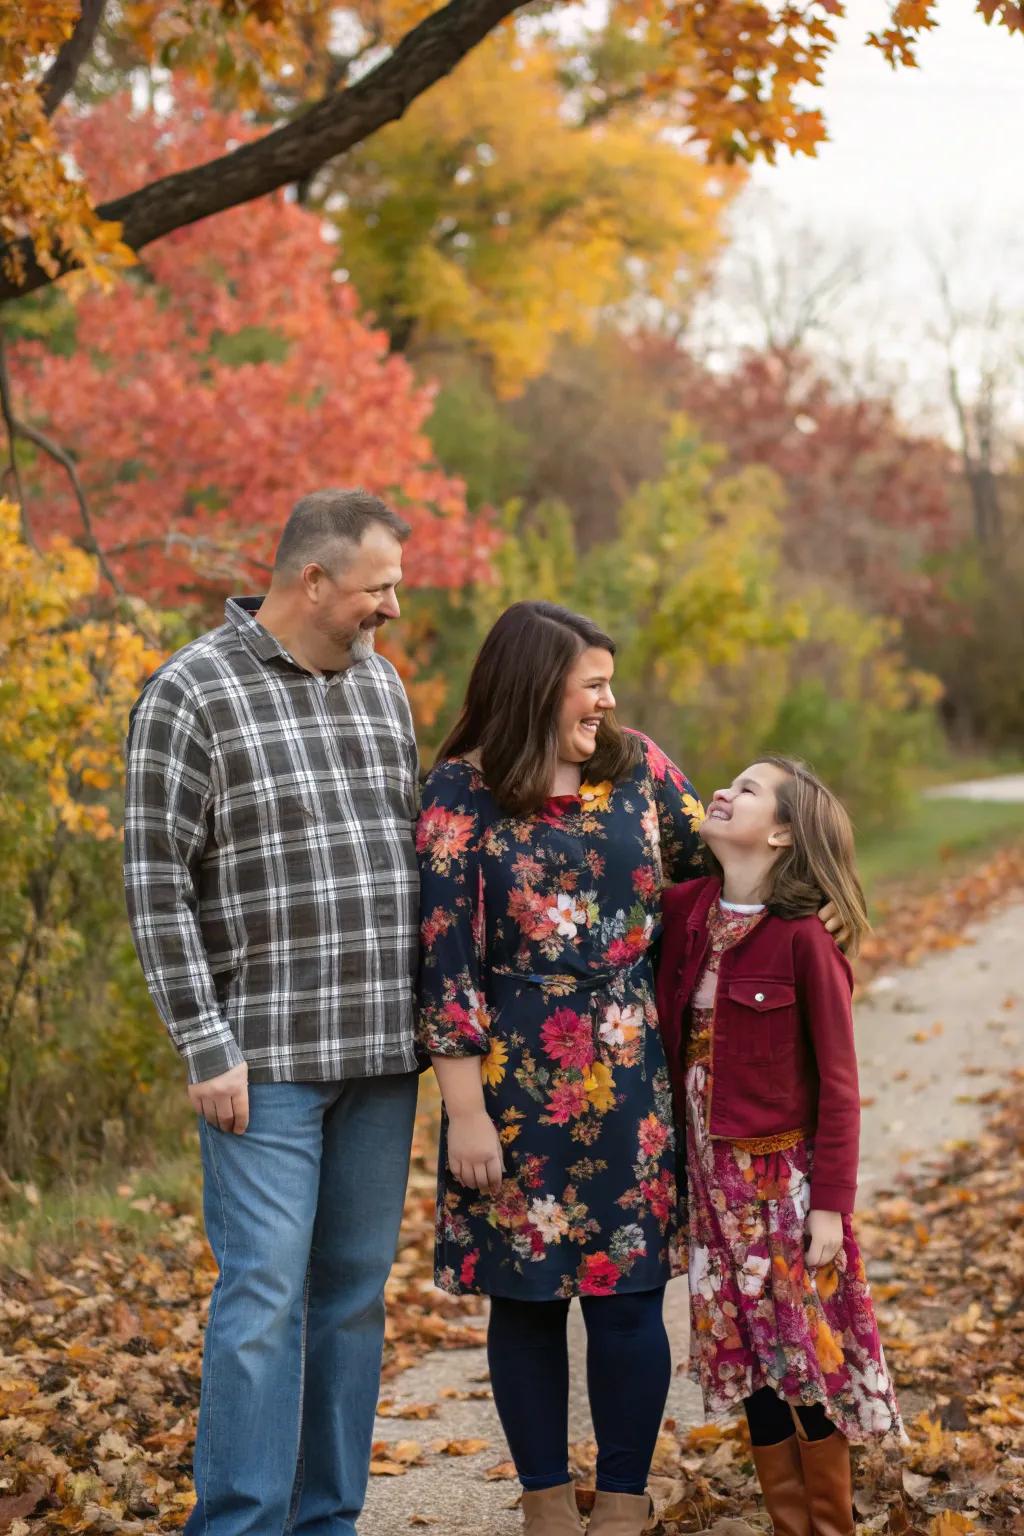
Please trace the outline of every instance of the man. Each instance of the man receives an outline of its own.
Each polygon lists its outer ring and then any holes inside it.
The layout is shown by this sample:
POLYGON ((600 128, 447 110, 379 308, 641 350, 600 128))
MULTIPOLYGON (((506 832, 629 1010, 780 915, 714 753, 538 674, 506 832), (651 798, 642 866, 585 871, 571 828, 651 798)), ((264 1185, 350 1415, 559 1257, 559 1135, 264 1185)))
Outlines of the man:
POLYGON ((154 1000, 188 1071, 188 1095, 199 1116, 206 1229, 220 1272, 210 1303, 195 1458, 197 1504, 185 1530, 193 1536, 352 1536, 365 1493, 383 1338, 383 1288, 395 1251, 406 1182, 416 1095, 412 1018, 419 904, 413 829, 417 806, 417 755, 410 710, 397 672, 375 652, 375 630, 397 616, 406 523, 366 492, 328 490, 299 500, 284 528, 267 597, 231 599, 222 626, 184 647, 149 680, 132 713, 127 749, 125 881, 134 941, 154 1000))

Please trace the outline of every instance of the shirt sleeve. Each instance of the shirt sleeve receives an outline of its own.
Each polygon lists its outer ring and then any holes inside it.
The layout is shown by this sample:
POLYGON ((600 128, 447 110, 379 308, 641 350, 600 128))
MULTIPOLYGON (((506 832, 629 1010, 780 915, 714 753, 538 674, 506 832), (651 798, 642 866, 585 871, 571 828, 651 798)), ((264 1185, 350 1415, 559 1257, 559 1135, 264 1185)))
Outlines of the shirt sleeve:
POLYGON ((421 880, 421 936, 418 990, 418 1045, 432 1056, 461 1057, 487 1054, 490 1049, 490 1022, 483 985, 484 903, 479 820, 475 799, 463 772, 444 763, 427 778, 417 830, 417 848, 421 880))
POLYGON ((648 766, 655 791, 660 837, 663 887, 696 878, 704 873, 699 829, 704 819, 705 811, 696 789, 684 774, 657 745, 646 737, 642 737, 648 766))
POLYGON ((152 998, 193 1083, 209 1080, 245 1060, 221 1011, 198 922, 198 898, 201 861, 207 838, 207 814, 211 804, 210 751, 194 705, 180 681, 158 675, 147 687, 132 712, 126 749, 126 784, 124 874, 128 914, 134 943, 152 998))
POLYGON ((819 1095, 810 1196, 812 1209, 853 1213, 856 1195, 861 1110, 852 1007, 853 974, 847 961, 816 917, 793 936, 801 1009, 813 1045, 819 1080, 819 1095))

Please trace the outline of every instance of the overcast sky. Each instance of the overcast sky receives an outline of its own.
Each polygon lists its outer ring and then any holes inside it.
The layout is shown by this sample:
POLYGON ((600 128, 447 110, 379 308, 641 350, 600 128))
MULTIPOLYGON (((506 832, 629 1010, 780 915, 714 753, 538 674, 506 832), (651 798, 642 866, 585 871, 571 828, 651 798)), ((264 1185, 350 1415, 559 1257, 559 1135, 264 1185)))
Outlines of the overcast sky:
MULTIPOLYGON (((851 361, 871 359, 867 366, 901 386, 909 412, 925 420, 937 407, 927 396, 936 371, 927 343, 937 323, 935 278, 928 253, 939 254, 960 304, 985 304, 995 292, 1006 314, 1004 341, 1015 331, 1017 348, 1024 354, 1024 36, 985 26, 970 0, 939 0, 939 27, 919 44, 920 69, 894 71, 862 39, 869 29, 883 26, 889 10, 886 0, 850 0, 847 19, 838 25, 841 41, 828 66, 823 88, 806 96, 824 109, 831 138, 814 159, 784 157, 774 166, 758 165, 734 219, 733 267, 748 252, 802 230, 837 252, 859 246, 868 271, 852 295, 832 308, 836 330, 843 335, 851 361)), ((743 337, 749 321, 734 304, 716 314, 718 328, 743 337)), ((836 334, 821 341, 835 348, 836 334)))
POLYGON ((775 167, 759 166, 754 178, 786 206, 818 221, 893 230, 947 225, 968 216, 985 229, 1018 222, 1024 214, 1024 35, 1011 36, 1001 27, 987 27, 974 12, 973 0, 939 0, 939 27, 919 44, 920 69, 893 71, 878 53, 862 45, 867 30, 884 25, 889 8, 885 0, 851 0, 846 20, 837 27, 842 39, 828 66, 821 96, 831 138, 814 160, 786 158, 775 167))

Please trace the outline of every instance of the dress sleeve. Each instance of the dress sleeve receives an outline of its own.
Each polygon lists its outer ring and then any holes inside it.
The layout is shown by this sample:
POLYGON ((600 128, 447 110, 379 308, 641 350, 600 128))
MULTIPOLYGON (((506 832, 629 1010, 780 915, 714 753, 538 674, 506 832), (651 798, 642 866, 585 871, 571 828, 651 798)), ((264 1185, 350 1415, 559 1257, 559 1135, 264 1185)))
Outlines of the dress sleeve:
POLYGON ((706 813, 695 788, 683 773, 656 744, 646 737, 642 737, 648 766, 656 795, 664 886, 668 886, 696 878, 703 874, 702 845, 698 832, 706 813))
POLYGON ((461 1057, 486 1054, 490 1051, 489 1020, 482 975, 484 901, 480 849, 480 820, 475 796, 463 764, 444 763, 435 768, 426 782, 417 830, 417 846, 421 883, 421 939, 418 984, 418 1044, 432 1056, 461 1057))

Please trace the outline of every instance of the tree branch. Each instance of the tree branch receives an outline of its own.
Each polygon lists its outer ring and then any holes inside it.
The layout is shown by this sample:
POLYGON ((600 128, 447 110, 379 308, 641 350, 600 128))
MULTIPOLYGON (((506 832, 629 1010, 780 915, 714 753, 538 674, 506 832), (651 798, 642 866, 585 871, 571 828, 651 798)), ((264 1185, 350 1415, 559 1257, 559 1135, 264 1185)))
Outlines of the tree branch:
POLYGON ((18 504, 21 536, 27 546, 38 553, 29 520, 26 501, 17 462, 16 449, 17 424, 14 414, 6 356, 6 333, 0 328, 0 407, 7 434, 9 457, 9 464, 5 474, 5 479, 9 477, 13 484, 18 504))
POLYGON ((45 433, 12 416, 9 429, 13 436, 20 436, 36 445, 64 468, 77 500, 85 534, 85 548, 96 560, 101 572, 115 593, 124 603, 132 624, 150 647, 160 648, 161 641, 143 625, 132 610, 128 595, 110 565, 106 555, 97 540, 87 500, 73 459, 63 448, 45 433))
MULTIPOLYGON (((451 0, 445 8, 430 15, 403 38, 392 54, 346 91, 322 99, 299 118, 215 160, 163 178, 98 208, 101 218, 121 223, 123 241, 135 251, 171 232, 310 176, 321 166, 401 116, 418 96, 447 74, 504 19, 513 13, 525 0, 451 0)), ((23 239, 0 250, 0 301, 39 289, 54 280, 37 264, 31 240, 23 239), (16 248, 25 262, 22 282, 13 281, 10 252, 16 248)), ((70 270, 72 263, 65 258, 59 271, 70 270)))
POLYGON ((106 0, 82 0, 81 14, 72 34, 61 47, 54 62, 43 79, 41 93, 46 116, 51 117, 74 84, 81 66, 91 51, 105 8, 106 0))

